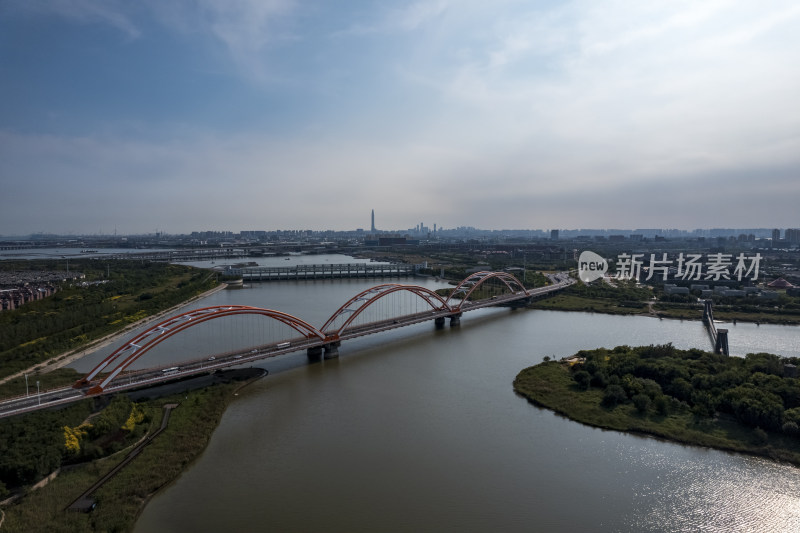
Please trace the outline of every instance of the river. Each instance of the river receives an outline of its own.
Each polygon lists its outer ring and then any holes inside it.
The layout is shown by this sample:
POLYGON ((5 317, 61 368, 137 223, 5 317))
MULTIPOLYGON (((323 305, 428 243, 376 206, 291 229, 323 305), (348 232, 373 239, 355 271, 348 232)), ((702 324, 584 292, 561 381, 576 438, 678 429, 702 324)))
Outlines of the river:
MULTIPOLYGON (((533 406, 513 393, 512 382, 518 372, 548 356, 561 357, 581 349, 671 342, 679 348, 711 347, 701 322, 533 310, 486 309, 465 314, 459 327, 435 330, 432 324, 422 324, 343 343, 340 358, 308 365, 304 352, 261 363, 271 374, 242 390, 223 417, 202 457, 174 483, 153 498, 135 526, 138 533, 210 531, 800 531, 800 470, 787 464, 587 427, 533 406)), ((220 292, 196 305, 247 304, 283 310, 318 325, 353 294, 382 280, 338 280, 255 284, 242 290, 220 292)), ((798 328, 740 323, 728 326, 732 354, 765 351, 800 356, 798 328)), ((409 279, 435 289, 440 281, 409 279)))

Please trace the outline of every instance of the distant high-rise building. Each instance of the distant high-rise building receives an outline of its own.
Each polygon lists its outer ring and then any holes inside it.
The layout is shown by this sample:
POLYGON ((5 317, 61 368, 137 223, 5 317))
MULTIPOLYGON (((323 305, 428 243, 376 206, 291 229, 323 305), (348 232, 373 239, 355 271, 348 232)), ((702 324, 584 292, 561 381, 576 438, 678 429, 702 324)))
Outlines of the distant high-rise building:
POLYGON ((792 228, 785 230, 785 241, 792 243, 796 243, 800 242, 800 229, 792 228))
POLYGON ((772 241, 775 242, 776 242, 780 240, 780 233, 781 233, 780 229, 773 229, 772 232, 772 241))
POLYGON ((374 208, 371 212, 371 232, 373 232, 373 234, 376 230, 375 225, 375 217, 374 208))
POLYGON ((552 231, 551 229, 550 236, 551 240, 558 240, 559 238, 559 230, 557 229, 553 229, 552 231))

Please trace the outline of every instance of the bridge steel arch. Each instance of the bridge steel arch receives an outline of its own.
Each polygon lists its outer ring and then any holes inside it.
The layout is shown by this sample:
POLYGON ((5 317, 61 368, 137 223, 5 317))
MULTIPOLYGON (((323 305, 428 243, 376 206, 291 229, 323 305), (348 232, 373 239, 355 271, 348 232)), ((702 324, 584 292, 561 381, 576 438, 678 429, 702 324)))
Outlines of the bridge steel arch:
POLYGON ((163 320, 142 332, 109 355, 84 377, 75 383, 74 388, 83 388, 91 384, 100 372, 114 364, 113 370, 98 384, 88 390, 89 394, 101 393, 119 374, 147 352, 165 340, 189 328, 213 319, 240 314, 261 315, 278 321, 293 328, 308 339, 316 338, 322 343, 335 343, 346 328, 367 308, 387 295, 402 291, 409 292, 419 297, 435 311, 447 312, 460 316, 461 306, 478 287, 488 280, 498 278, 513 293, 525 292, 526 297, 530 294, 514 276, 508 273, 484 271, 472 274, 460 282, 446 300, 430 289, 421 286, 392 283, 378 285, 360 292, 345 303, 318 329, 299 318, 279 311, 251 306, 235 305, 206 307, 185 312, 163 320), (328 332, 337 319, 350 314, 339 328, 328 332), (457 306, 451 303, 451 299, 463 293, 457 306))
POLYGON ((257 307, 238 305, 208 307, 197 309, 179 314, 162 321, 144 331, 109 355, 83 378, 75 383, 74 388, 80 388, 86 386, 104 369, 122 357, 122 360, 99 384, 91 388, 90 393, 101 393, 119 373, 147 352, 165 340, 189 328, 214 319, 229 316, 245 314, 250 315, 260 315, 276 320, 293 328, 307 338, 317 338, 322 340, 326 337, 321 331, 301 319, 283 312, 257 307))
POLYGON ((483 271, 474 273, 461 281, 449 295, 446 302, 449 307, 459 310, 461 306, 477 288, 485 282, 491 279, 500 279, 512 293, 523 292, 527 295, 530 295, 521 282, 514 275, 504 272, 499 272, 483 271), (454 308, 451 299, 457 296, 461 292, 464 296, 458 296, 462 301, 454 308))
POLYGON ((357 316, 370 306, 382 298, 392 293, 404 291, 414 294, 422 299, 435 311, 453 310, 444 299, 432 290, 419 286, 390 283, 376 286, 361 292, 350 299, 335 312, 322 327, 321 331, 325 333, 328 340, 336 341, 344 330, 353 322, 357 316), (340 327, 333 331, 329 331, 335 320, 349 313, 350 315, 340 327))

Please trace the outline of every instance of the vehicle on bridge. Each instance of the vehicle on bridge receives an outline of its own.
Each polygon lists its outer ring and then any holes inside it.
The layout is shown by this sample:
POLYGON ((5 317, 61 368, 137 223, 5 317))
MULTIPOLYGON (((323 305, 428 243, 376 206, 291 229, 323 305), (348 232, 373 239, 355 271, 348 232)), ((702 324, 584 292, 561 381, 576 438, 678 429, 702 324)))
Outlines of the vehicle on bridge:
MULTIPOLYGON (((239 305, 216 306, 196 309, 168 318, 136 336, 107 357, 74 386, 81 389, 88 386, 86 394, 101 394, 122 371, 156 345, 186 329, 218 318, 237 315, 259 315, 292 328, 306 340, 301 345, 312 353, 324 349, 328 357, 334 357, 339 353, 334 349, 343 340, 403 325, 409 325, 425 320, 422 316, 423 312, 406 316, 390 318, 388 322, 377 321, 370 329, 370 324, 356 326, 355 320, 374 304, 387 296, 403 294, 413 295, 429 309, 427 317, 435 318, 437 327, 449 316, 452 325, 458 325, 462 311, 497 305, 524 305, 526 298, 562 288, 570 283, 563 282, 547 287, 528 290, 510 273, 482 271, 472 274, 456 286, 446 298, 424 287, 394 283, 384 283, 360 292, 339 308, 321 328, 317 328, 297 317, 275 310, 239 305), (472 301, 471 297, 490 280, 498 285, 492 292, 498 288, 504 291, 504 295, 494 295, 472 301), (111 363, 117 366, 98 382, 93 382, 94 378, 111 363)), ((292 340, 276 340, 271 350, 268 344, 250 349, 247 354, 248 360, 276 355, 294 347, 292 340)), ((233 357, 225 356, 232 362, 246 356, 241 352, 233 357)), ((165 375, 178 370, 166 369, 165 375)), ((196 366, 197 373, 203 368, 201 364, 196 366)), ((182 373, 195 371, 187 367, 182 373)), ((216 360, 211 356, 207 361, 216 360)))
MULTIPOLYGON (((440 328, 449 317, 451 326, 458 326, 463 312, 493 306, 524 305, 527 299, 565 288, 574 282, 566 277, 549 286, 527 290, 512 274, 502 272, 477 272, 460 282, 447 297, 422 286, 384 283, 362 291, 339 308, 320 329, 297 317, 275 310, 242 305, 229 305, 198 308, 167 318, 143 331, 115 350, 71 387, 52 391, 41 402, 66 403, 85 397, 147 386, 176 379, 173 374, 184 376, 215 371, 223 367, 240 365, 244 356, 249 361, 277 356, 292 350, 307 349, 309 360, 315 360, 323 356, 327 359, 338 357, 338 349, 342 341, 431 320, 440 328), (272 341, 253 348, 253 343, 244 351, 205 356, 167 368, 158 367, 122 374, 134 362, 164 341, 188 329, 219 318, 238 315, 260 316, 293 329, 292 337, 274 337, 272 341), (414 299, 423 309, 400 316, 396 314, 375 320, 371 314, 377 302, 387 302, 391 307, 393 294, 414 299), (474 300, 469 299, 481 287, 480 291, 496 293, 497 287, 505 293, 474 300), (485 284, 490 280, 497 285, 490 291, 483 290, 491 287, 485 284), (204 361, 216 361, 210 366, 204 361)), ((27 406, 31 398, 22 397, 0 404, 0 417, 40 407, 27 406)))

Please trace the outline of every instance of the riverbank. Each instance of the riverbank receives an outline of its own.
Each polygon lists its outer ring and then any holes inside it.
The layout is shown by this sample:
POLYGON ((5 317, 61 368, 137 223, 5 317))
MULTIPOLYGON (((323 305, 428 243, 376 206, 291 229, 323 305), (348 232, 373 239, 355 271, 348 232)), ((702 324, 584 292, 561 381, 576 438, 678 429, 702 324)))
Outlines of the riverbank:
MULTIPOLYGON (((588 352, 610 358, 610 367, 617 368, 616 364, 635 366, 628 355, 618 358, 606 351, 580 352, 577 357, 566 361, 550 361, 525 369, 519 373, 514 381, 514 390, 533 404, 556 412, 576 422, 600 428, 653 436, 680 443, 750 454, 788 462, 800 467, 800 444, 793 420, 800 410, 780 407, 781 415, 776 415, 778 407, 766 403, 775 399, 761 391, 744 383, 726 390, 737 389, 718 402, 706 391, 692 392, 690 383, 685 379, 674 386, 657 384, 653 379, 639 377, 628 373, 621 378, 607 369, 601 370, 594 364, 588 365, 595 375, 583 370, 588 352), (740 405, 737 399, 748 394, 761 399, 758 409, 752 406, 759 400, 753 400, 752 405, 740 405), (743 417, 764 415, 752 424, 742 423, 743 417), (671 395, 683 386, 682 401, 671 395), (774 422, 769 420, 769 416, 783 416, 774 422)), ((780 380, 772 379, 774 386, 788 386, 780 380)), ((705 378, 699 377, 692 382, 702 382, 705 378)), ((798 388, 795 380, 790 386, 798 388)), ((700 372, 693 372, 699 376, 706 376, 700 372)))
MULTIPOLYGON (((702 320, 703 310, 701 305, 664 303, 655 301, 640 302, 621 299, 595 298, 561 293, 549 298, 531 302, 527 307, 535 309, 565 311, 592 312, 615 315, 633 315, 685 320, 702 320)), ((727 322, 748 322, 760 324, 800 325, 800 316, 794 314, 776 313, 767 311, 756 313, 730 310, 725 306, 719 305, 714 308, 715 319, 727 322)))
POLYGON ((233 372, 228 382, 143 402, 138 405, 153 416, 153 427, 160 425, 164 404, 180 403, 180 407, 172 412, 169 425, 123 469, 92 495, 98 506, 89 513, 68 512, 63 510, 84 491, 118 465, 121 457, 111 457, 72 467, 64 471, 47 485, 27 495, 16 503, 4 509, 5 519, 2 532, 31 532, 68 531, 91 533, 103 531, 130 531, 149 499, 161 489, 173 482, 196 461, 206 447, 224 412, 239 390, 264 375, 263 371, 254 369, 247 377, 240 371, 233 372))
POLYGON ((83 357, 88 354, 103 348, 115 342, 141 326, 154 322, 173 314, 192 303, 206 298, 214 294, 227 288, 227 284, 221 283, 216 287, 192 297, 187 300, 173 306, 169 308, 125 326, 122 330, 108 335, 78 350, 69 351, 59 355, 43 363, 47 365, 39 372, 46 373, 65 366, 83 357))
MULTIPOLYGON (((647 303, 641 302, 630 302, 601 298, 591 298, 567 294, 562 291, 551 297, 533 301, 527 306, 533 309, 582 312, 596 312, 615 315, 645 315, 658 316, 651 313, 647 303)), ((702 308, 699 316, 702 318, 702 308)))
MULTIPOLYGON (((78 348, 66 351, 14 374, 0 378, 0 385, 24 378, 26 374, 30 376, 47 374, 64 367, 95 351, 103 348, 130 334, 134 330, 144 325, 161 319, 197 301, 201 300, 227 288, 226 283, 222 283, 209 290, 199 294, 157 313, 140 319, 127 325, 119 330, 78 348)), ((24 392, 24 383, 18 383, 19 388, 24 392)), ((56 386, 55 383, 48 386, 56 386)))

